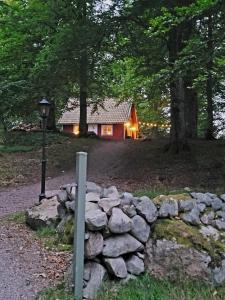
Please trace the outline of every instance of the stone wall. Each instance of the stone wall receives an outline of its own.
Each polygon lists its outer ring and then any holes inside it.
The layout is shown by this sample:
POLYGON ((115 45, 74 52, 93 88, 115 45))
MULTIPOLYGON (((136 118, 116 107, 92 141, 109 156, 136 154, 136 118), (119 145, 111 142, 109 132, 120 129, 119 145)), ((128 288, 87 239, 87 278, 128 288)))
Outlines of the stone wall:
MULTIPOLYGON (((107 278, 126 281, 147 271, 156 276, 175 278, 187 277, 206 280, 218 285, 225 283, 225 195, 218 196, 210 193, 187 193, 176 195, 161 195, 152 200, 145 196, 135 197, 129 193, 119 193, 116 187, 103 188, 91 182, 87 182, 85 227, 86 225, 85 244, 84 297, 92 299, 103 280, 107 278)), ((76 188, 74 183, 63 186, 59 191, 48 192, 47 199, 42 200, 41 204, 27 211, 27 222, 34 230, 40 226, 55 226, 63 241, 72 244, 74 227, 73 225, 75 204, 75 198, 76 188)))

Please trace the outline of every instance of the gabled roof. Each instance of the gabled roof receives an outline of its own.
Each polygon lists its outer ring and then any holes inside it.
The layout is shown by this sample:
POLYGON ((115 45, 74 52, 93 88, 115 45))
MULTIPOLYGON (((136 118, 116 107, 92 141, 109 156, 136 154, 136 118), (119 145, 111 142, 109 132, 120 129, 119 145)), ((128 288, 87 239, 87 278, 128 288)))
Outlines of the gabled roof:
MULTIPOLYGON (((94 111, 94 106, 95 105, 91 104, 87 107, 87 123, 90 124, 105 124, 124 123, 128 121, 130 117, 131 112, 132 102, 123 102, 119 104, 118 103, 115 99, 107 99, 103 101, 103 105, 98 107, 97 111, 94 111)), ((63 114, 59 121, 59 124, 78 124, 79 122, 79 113, 80 115, 79 107, 77 107, 71 110, 70 109, 63 113, 63 114)))

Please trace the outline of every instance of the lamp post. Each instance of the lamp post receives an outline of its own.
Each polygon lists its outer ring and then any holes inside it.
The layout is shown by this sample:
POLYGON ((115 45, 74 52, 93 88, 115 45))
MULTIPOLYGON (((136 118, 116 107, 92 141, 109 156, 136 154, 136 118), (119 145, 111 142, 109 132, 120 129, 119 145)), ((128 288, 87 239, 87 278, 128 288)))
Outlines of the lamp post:
POLYGON ((44 97, 39 103, 40 111, 40 115, 42 119, 42 131, 43 135, 42 144, 42 163, 41 182, 41 193, 39 196, 39 201, 40 201, 45 198, 45 186, 46 168, 46 128, 47 120, 49 113, 50 108, 50 104, 44 97))

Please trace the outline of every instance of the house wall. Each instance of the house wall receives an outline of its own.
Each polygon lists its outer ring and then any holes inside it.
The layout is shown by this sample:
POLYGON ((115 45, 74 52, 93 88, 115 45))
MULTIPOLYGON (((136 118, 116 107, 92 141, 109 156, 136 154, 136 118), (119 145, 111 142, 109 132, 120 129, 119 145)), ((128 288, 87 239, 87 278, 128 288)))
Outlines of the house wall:
POLYGON ((69 133, 73 133, 73 124, 68 124, 70 125, 66 124, 68 125, 63 125, 63 131, 69 133))
POLYGON ((113 135, 111 136, 102 136, 101 133, 101 126, 99 123, 98 128, 98 136, 104 139, 111 140, 123 140, 125 137, 124 124, 113 124, 113 135))

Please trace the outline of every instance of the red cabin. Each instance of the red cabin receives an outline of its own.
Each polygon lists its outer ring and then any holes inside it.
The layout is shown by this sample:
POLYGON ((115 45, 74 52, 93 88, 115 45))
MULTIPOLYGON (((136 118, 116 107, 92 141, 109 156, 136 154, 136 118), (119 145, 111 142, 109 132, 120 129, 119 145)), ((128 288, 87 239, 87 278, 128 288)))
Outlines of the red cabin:
MULTIPOLYGON (((90 104, 87 108, 87 115, 88 131, 93 132, 98 136, 105 139, 116 140, 123 140, 129 138, 136 139, 138 135, 138 122, 136 110, 134 105, 130 102, 125 102, 119 103, 113 99, 106 99, 103 103, 97 110, 93 109, 95 108, 93 104, 90 104)), ((63 125, 63 131, 79 135, 79 106, 74 105, 75 100, 70 101, 68 110, 63 114, 58 123, 63 125), (75 108, 71 107, 75 106, 75 108)))

